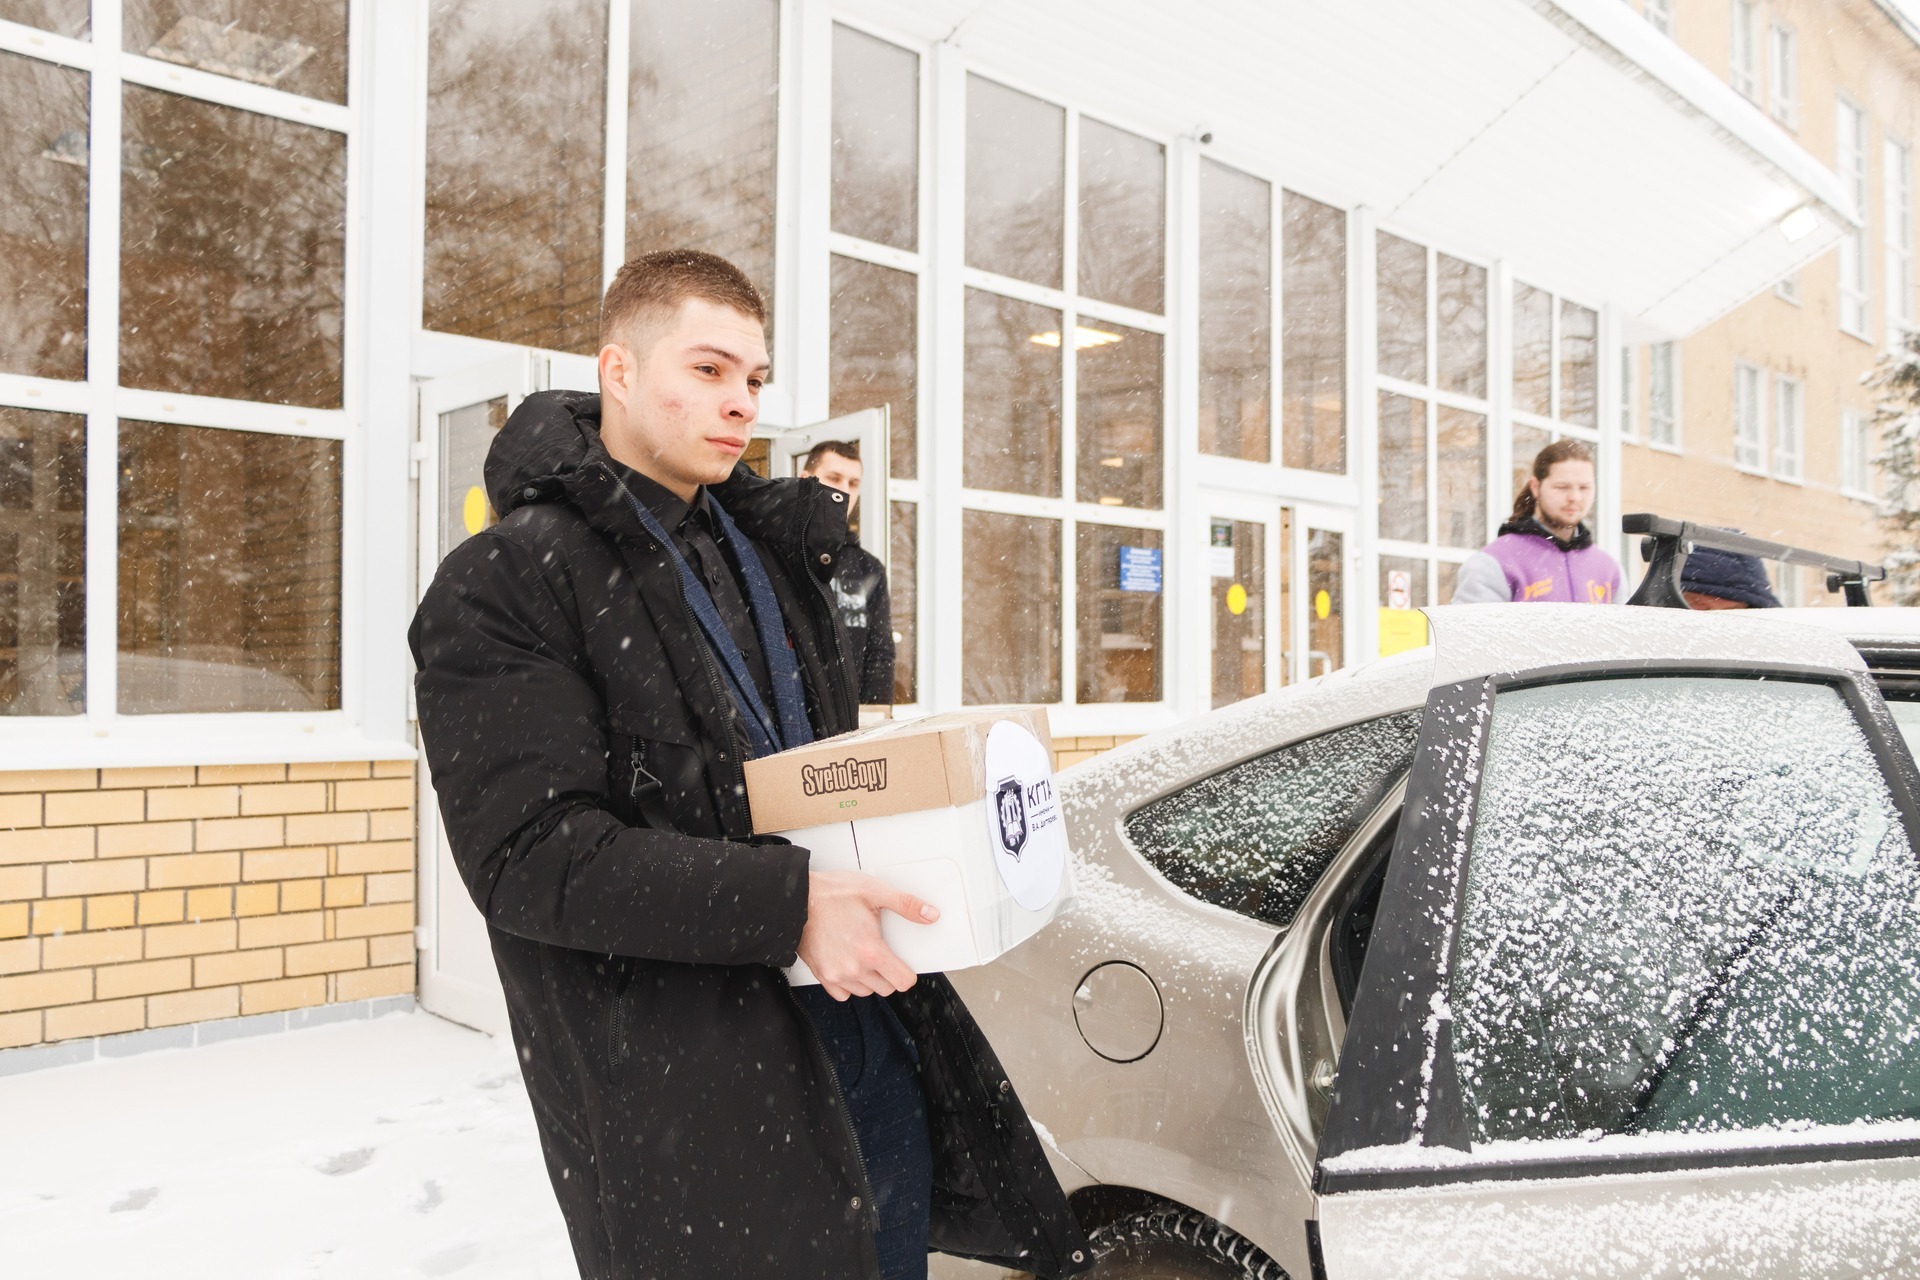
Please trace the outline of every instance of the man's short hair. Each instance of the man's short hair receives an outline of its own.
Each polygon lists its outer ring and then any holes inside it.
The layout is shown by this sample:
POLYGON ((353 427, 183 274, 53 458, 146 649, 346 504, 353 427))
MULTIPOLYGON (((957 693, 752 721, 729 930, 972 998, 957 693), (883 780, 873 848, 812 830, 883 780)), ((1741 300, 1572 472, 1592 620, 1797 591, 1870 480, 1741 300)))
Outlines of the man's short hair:
POLYGON ((685 300, 696 299, 727 307, 754 318, 764 327, 767 321, 766 301, 745 273, 727 260, 711 253, 685 248, 657 251, 630 260, 621 267, 604 295, 600 316, 600 341, 603 346, 633 332, 635 325, 675 311, 685 300))
POLYGON ((824 441, 815 445, 808 454, 802 467, 803 472, 811 472, 817 468, 826 455, 835 454, 855 462, 860 461, 859 446, 858 441, 824 441))

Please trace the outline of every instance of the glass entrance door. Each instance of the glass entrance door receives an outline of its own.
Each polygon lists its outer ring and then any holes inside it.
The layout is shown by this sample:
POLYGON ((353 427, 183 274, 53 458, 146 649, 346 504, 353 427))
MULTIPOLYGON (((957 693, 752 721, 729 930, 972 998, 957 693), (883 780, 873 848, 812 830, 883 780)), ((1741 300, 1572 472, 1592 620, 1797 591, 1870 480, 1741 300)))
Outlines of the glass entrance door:
MULTIPOLYGON (((536 370, 532 357, 512 356, 420 384, 417 445, 419 518, 416 600, 430 583, 441 561, 460 543, 498 520, 485 491, 483 467, 493 439, 519 401, 533 388, 536 370)), ((507 1032, 506 1009, 484 921, 471 899, 451 857, 424 753, 415 768, 419 780, 418 813, 419 995, 423 1007, 443 1017, 499 1036, 507 1032)))
POLYGON ((1209 494, 1205 506, 1205 574, 1210 707, 1218 708, 1277 688, 1294 678, 1292 628, 1288 623, 1293 582, 1292 547, 1293 512, 1271 500, 1230 494, 1209 494))

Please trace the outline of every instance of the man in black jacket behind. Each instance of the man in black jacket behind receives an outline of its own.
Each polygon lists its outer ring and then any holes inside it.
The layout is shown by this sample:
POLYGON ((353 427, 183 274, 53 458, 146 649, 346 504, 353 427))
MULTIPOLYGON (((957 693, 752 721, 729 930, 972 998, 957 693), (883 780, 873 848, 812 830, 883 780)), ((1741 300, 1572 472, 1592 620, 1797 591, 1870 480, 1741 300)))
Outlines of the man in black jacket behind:
POLYGON ((1088 1247, 990 1047, 942 975, 914 975, 883 943, 878 912, 931 920, 932 908, 865 875, 810 871, 807 851, 751 832, 741 760, 855 727, 857 705, 827 582, 846 537, 844 497, 811 480, 764 481, 735 464, 752 431, 767 365, 763 302, 740 271, 712 255, 674 250, 634 260, 619 272, 602 305, 601 396, 547 392, 527 398, 495 439, 486 464, 487 491, 502 520, 456 547, 438 570, 411 628, 421 728, 454 859, 488 926, 552 1183, 586 1278, 924 1276, 927 1247, 1053 1276, 1085 1269, 1088 1247), (823 983, 790 989, 781 972, 799 956, 823 983))
MULTIPOLYGON (((895 646, 885 566, 852 537, 837 557, 835 573, 830 583, 848 641, 848 658, 855 675, 860 704, 893 704, 895 646)), ((823 441, 811 449, 799 474, 821 480, 823 484, 846 495, 849 520, 858 508, 863 471, 857 441, 823 441)))

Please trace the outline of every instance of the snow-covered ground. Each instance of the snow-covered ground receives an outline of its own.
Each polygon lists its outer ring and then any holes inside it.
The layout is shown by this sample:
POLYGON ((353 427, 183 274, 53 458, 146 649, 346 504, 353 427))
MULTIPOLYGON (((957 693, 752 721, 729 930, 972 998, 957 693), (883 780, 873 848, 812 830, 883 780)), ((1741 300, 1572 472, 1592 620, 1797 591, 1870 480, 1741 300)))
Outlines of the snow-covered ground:
MULTIPOLYGON (((540 1157, 533 1121, 511 1045, 420 1012, 0 1076, 0 1274, 25 1280, 68 1275, 171 1280, 365 1280, 427 1276, 527 1280, 572 1280, 578 1274, 540 1157)), ((935 1277, 994 1276, 995 1270, 937 1263, 935 1277)))

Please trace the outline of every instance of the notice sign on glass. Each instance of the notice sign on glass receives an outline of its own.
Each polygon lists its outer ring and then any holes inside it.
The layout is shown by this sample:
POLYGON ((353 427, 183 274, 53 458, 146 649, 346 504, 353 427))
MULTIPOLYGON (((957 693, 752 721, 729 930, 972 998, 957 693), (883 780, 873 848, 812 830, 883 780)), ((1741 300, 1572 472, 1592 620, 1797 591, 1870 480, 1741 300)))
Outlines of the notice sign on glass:
POLYGON ((1211 577, 1232 579, 1235 575, 1235 559, 1233 539, 1233 526, 1231 522, 1215 520, 1210 523, 1210 540, 1208 553, 1209 571, 1211 577))
POLYGON ((1119 551, 1119 590, 1159 594, 1162 589, 1162 554, 1159 549, 1125 546, 1120 546, 1119 551))

